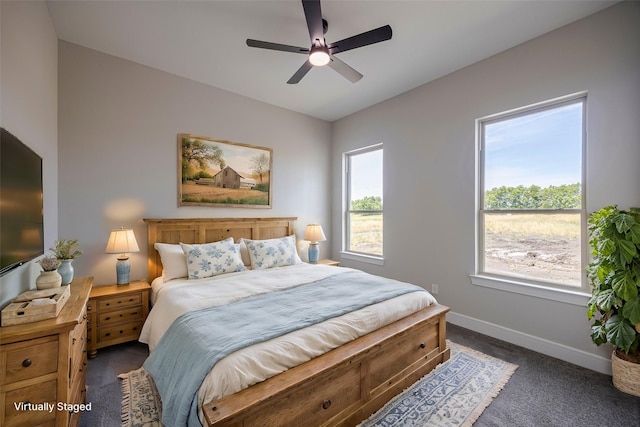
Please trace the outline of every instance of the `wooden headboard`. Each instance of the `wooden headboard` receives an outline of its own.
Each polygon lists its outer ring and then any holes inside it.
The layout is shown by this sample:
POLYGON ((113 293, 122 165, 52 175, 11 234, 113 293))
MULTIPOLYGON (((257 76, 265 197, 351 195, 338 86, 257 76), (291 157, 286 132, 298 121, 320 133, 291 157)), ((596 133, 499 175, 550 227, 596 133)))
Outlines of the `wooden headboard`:
POLYGON ((150 284, 153 279, 162 275, 162 264, 159 254, 154 247, 154 243, 165 243, 176 244, 180 243, 199 244, 217 241, 232 237, 236 240, 243 238, 258 240, 282 237, 294 234, 294 223, 297 217, 280 217, 276 218, 189 218, 167 219, 144 219, 148 232, 148 279, 150 284))

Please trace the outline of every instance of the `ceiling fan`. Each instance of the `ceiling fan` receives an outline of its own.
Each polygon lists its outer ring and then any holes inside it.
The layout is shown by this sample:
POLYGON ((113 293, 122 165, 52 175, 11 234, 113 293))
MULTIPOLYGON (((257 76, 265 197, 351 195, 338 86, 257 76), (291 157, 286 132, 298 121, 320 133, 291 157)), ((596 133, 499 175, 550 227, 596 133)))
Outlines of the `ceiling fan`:
POLYGON ((320 0, 302 0, 305 15, 311 42, 311 48, 305 48, 250 39, 246 40, 247 45, 252 47, 297 53, 308 55, 308 59, 294 74, 286 83, 291 84, 296 84, 315 66, 322 66, 327 65, 347 79, 354 83, 360 80, 364 76, 336 57, 335 54, 357 48, 388 40, 392 38, 392 30, 390 26, 386 25, 330 44, 326 43, 324 36, 328 28, 328 23, 322 16, 320 0))

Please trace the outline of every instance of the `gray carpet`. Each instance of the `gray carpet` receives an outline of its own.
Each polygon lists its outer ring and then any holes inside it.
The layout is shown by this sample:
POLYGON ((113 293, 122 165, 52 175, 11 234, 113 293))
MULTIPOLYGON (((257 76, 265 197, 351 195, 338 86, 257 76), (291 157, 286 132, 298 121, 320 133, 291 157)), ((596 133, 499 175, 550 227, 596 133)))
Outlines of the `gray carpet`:
MULTIPOLYGON (((617 391, 611 383, 611 377, 582 368, 449 324, 447 337, 452 341, 469 347, 519 366, 505 387, 478 419, 474 426, 563 427, 640 427, 640 399, 617 391)), ((120 425, 121 393, 117 375, 140 367, 147 355, 146 345, 133 342, 99 350, 97 358, 89 360, 87 379, 88 389, 88 402, 92 402, 92 411, 82 413, 80 427, 114 427, 120 425)))

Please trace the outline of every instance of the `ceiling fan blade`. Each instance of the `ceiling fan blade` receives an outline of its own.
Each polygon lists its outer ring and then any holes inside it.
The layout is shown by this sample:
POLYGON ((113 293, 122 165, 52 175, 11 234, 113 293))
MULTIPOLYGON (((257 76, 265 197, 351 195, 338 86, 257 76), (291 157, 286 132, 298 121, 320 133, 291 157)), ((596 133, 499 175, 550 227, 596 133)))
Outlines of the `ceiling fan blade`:
POLYGON ((251 47, 267 49, 297 53, 306 54, 310 53, 308 48, 306 48, 293 46, 281 44, 262 41, 251 39, 247 39, 246 44, 251 47))
POLYGON ((328 66, 334 70, 353 83, 355 83, 361 79, 363 75, 336 57, 332 56, 328 66))
POLYGON ((335 42, 328 45, 329 50, 332 55, 338 53, 388 40, 392 38, 392 28, 388 25, 381 27, 335 42))
POLYGON ((319 40, 323 47, 325 44, 324 39, 324 35, 320 0, 302 0, 303 7, 310 36, 311 46, 315 45, 315 41, 319 40))
POLYGON ((287 82, 289 84, 297 84, 308 72, 313 66, 309 61, 305 61, 304 63, 296 72, 287 82))

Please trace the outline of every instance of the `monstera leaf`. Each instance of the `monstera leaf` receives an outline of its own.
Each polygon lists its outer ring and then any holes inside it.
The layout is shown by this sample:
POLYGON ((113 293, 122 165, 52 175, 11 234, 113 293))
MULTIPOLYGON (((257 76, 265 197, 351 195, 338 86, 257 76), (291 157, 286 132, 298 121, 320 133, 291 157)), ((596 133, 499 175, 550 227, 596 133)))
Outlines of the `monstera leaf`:
POLYGON ((627 301, 635 298, 638 294, 638 287, 634 281, 631 272, 627 270, 628 271, 621 271, 615 274, 613 277, 611 284, 617 296, 618 296, 627 301))
POLYGON ((606 335, 607 340, 617 347, 627 352, 628 352, 636 337, 636 330, 628 321, 621 316, 617 315, 614 315, 605 323, 606 335))
POLYGON ((622 315, 629 320, 632 325, 640 324, 640 296, 636 296, 636 297, 626 302, 622 310, 622 315))
POLYGON ((638 252, 636 246, 633 242, 624 239, 620 239, 615 242, 617 247, 616 246, 616 251, 612 254, 614 263, 620 268, 624 268, 626 265, 631 263, 634 257, 638 256, 638 252))

